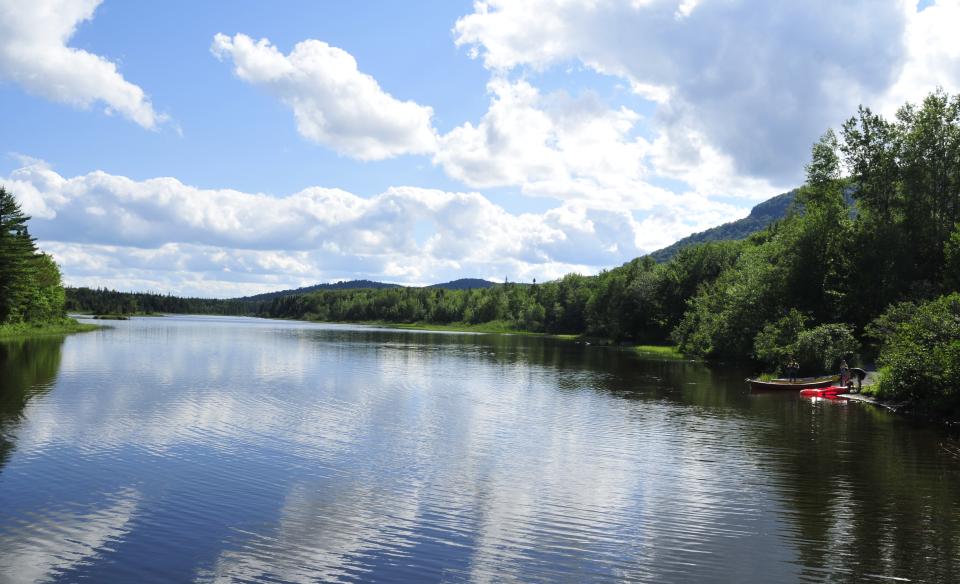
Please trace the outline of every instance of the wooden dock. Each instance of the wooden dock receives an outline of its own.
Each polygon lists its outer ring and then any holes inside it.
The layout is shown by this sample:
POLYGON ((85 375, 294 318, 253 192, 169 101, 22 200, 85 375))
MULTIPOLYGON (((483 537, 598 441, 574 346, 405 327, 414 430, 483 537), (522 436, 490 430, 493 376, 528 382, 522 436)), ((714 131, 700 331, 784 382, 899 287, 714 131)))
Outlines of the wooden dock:
POLYGON ((849 400, 871 404, 888 410, 896 413, 903 404, 893 404, 880 401, 872 397, 857 393, 844 393, 836 395, 839 398, 844 398, 849 400))

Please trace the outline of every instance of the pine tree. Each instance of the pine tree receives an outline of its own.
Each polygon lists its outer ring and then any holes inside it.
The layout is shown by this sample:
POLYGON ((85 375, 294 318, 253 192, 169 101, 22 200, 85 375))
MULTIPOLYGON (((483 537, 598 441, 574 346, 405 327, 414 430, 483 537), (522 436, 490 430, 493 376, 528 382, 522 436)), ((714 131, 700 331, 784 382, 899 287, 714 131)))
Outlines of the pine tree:
POLYGON ((25 216, 13 195, 0 185, 0 324, 22 321, 22 309, 31 287, 31 278, 37 249, 27 227, 28 216, 25 216))

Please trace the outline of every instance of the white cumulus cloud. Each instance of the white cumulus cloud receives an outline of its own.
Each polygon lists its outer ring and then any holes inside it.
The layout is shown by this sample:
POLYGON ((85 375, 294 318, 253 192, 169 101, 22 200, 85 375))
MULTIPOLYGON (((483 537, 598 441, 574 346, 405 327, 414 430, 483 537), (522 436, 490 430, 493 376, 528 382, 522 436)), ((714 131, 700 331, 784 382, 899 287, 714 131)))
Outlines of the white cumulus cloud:
POLYGON ((789 186, 743 176, 737 172, 731 158, 703 143, 693 131, 678 126, 672 134, 662 133, 652 141, 636 134, 649 122, 638 113, 626 107, 610 107, 589 91, 575 98, 564 92, 543 93, 526 80, 511 81, 496 75, 488 85, 491 101, 487 112, 477 124, 467 122, 441 137, 434 159, 450 176, 476 188, 519 186, 524 194, 571 201, 597 208, 623 208, 645 211, 660 205, 682 205, 683 194, 655 185, 657 178, 677 179, 687 184, 690 191, 702 195, 720 195, 762 199, 787 190, 789 186), (697 144, 692 153, 678 145, 697 144))
POLYGON ((211 49, 218 58, 232 60, 236 76, 251 84, 263 87, 274 94, 293 110, 299 133, 307 139, 323 144, 343 154, 365 160, 383 159, 405 154, 431 153, 434 149, 436 136, 431 122, 432 108, 409 101, 400 101, 384 91, 373 77, 361 72, 354 57, 345 51, 318 40, 308 40, 298 43, 287 56, 282 53, 266 39, 256 41, 242 33, 232 36, 216 34, 211 49))
POLYGON ((951 91, 960 87, 959 9, 957 0, 938 0, 921 12, 916 1, 897 0, 838 2, 828 0, 773 2, 662 0, 531 0, 523 2, 504 0, 477 0, 473 12, 458 20, 454 28, 455 43, 465 46, 491 70, 500 75, 518 68, 538 71, 576 61, 601 74, 623 78, 636 92, 657 103, 652 124, 659 138, 653 171, 704 185, 716 181, 703 177, 699 169, 727 169, 743 181, 762 180, 783 185, 798 182, 811 145, 823 131, 852 114, 860 103, 877 106, 893 99, 916 99, 941 84, 951 91))
POLYGON ((903 35, 903 42, 906 50, 905 61, 895 81, 876 105, 877 109, 889 115, 905 102, 919 102, 933 88, 939 86, 954 92, 960 89, 960 0, 940 0, 918 11, 916 1, 902 1, 902 8, 907 25, 903 35))
POLYGON ((98 55, 66 45, 80 24, 92 18, 95 10, 102 0, 0 0, 0 79, 10 80, 29 92, 51 100, 86 109, 95 103, 105 104, 107 113, 117 112, 145 128, 152 129, 166 120, 166 116, 156 112, 147 96, 140 87, 128 81, 119 73, 116 64, 98 55))
MULTIPOLYGON (((345 154, 359 159, 380 159, 406 153, 432 155, 432 160, 449 176, 472 188, 517 187, 523 194, 572 201, 598 208, 650 209, 675 197, 675 193, 656 185, 657 177, 681 180, 695 193, 763 199, 794 186, 792 182, 777 182, 742 174, 732 156, 707 143, 702 130, 690 126, 690 117, 677 114, 677 120, 658 132, 649 131, 654 121, 625 106, 611 106, 590 90, 574 96, 564 91, 542 92, 529 79, 514 79, 495 70, 487 86, 490 102, 487 112, 476 122, 467 121, 441 136, 431 124, 432 109, 412 102, 400 102, 384 92, 374 78, 359 71, 355 59, 347 52, 316 39, 301 42, 286 56, 266 39, 255 41, 242 33, 231 37, 217 34, 211 50, 220 59, 231 59, 238 78, 267 88, 292 108, 301 135, 345 154), (655 135, 653 142, 640 135, 655 135)), ((631 88, 649 98, 667 102, 671 90, 631 79, 631 88)), ((696 6, 691 4, 682 10, 690 18, 696 6)), ((550 57, 543 57, 545 65, 553 62, 550 57)))
POLYGON ((30 228, 42 246, 62 264, 67 282, 74 285, 108 286, 130 290, 156 290, 204 296, 233 296, 343 279, 368 278, 411 284, 428 284, 466 276, 521 280, 556 278, 570 272, 591 273, 622 263, 672 242, 675 238, 744 215, 747 210, 713 202, 693 194, 670 199, 670 204, 655 205, 642 217, 625 208, 596 208, 570 200, 542 213, 512 214, 480 194, 397 186, 366 199, 342 190, 313 187, 282 197, 224 189, 200 189, 168 177, 140 181, 99 171, 73 177, 62 176, 43 162, 25 159, 26 164, 0 181, 21 200, 25 212, 34 216, 30 228))
POLYGON ((630 136, 641 116, 627 108, 609 109, 595 96, 588 94, 575 99, 564 93, 545 95, 526 81, 511 81, 496 77, 488 85, 491 101, 488 111, 476 126, 468 122, 443 136, 435 160, 449 175, 475 187, 519 185, 531 194, 545 194, 559 198, 589 197, 606 189, 622 186, 624 181, 640 181, 645 175, 644 160, 651 146, 644 138, 630 136))

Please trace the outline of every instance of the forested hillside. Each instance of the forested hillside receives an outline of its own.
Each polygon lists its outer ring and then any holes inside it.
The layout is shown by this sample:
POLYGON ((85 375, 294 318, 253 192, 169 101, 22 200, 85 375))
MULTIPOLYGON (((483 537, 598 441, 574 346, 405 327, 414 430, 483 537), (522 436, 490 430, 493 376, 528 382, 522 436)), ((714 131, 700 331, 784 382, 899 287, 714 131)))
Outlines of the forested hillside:
POLYGON ((325 290, 373 289, 384 289, 401 287, 400 285, 366 280, 353 280, 333 283, 323 283, 295 289, 264 293, 240 298, 236 299, 242 301, 258 301, 271 300, 276 297, 296 295, 325 290))
POLYGON ((428 288, 441 288, 449 290, 459 290, 478 289, 489 288, 497 285, 497 283, 482 279, 472 278, 462 278, 453 281, 437 284, 430 285, 428 288))
MULTIPOLYGON (((388 283, 366 280, 352 280, 332 283, 324 283, 295 289, 272 292, 239 298, 236 300, 257 302, 271 300, 278 297, 299 295, 314 292, 334 290, 351 290, 366 289, 373 290, 397 288, 405 287, 398 284, 388 283)), ((481 279, 473 278, 464 278, 432 285, 427 288, 442 288, 452 290, 460 290, 482 288, 488 288, 497 284, 496 283, 481 279)))
POLYGON ((103 315, 126 315, 164 313, 180 314, 255 315, 261 307, 269 306, 270 300, 265 300, 186 298, 154 293, 131 292, 122 292, 106 289, 80 288, 66 288, 66 309, 70 312, 103 315))
POLYGON ((766 228, 773 223, 784 218, 792 206, 797 192, 794 190, 774 197, 755 206, 747 217, 696 233, 679 240, 673 244, 650 254, 656 261, 661 262, 667 261, 674 257, 680 249, 700 243, 715 241, 744 239, 749 236, 766 228))

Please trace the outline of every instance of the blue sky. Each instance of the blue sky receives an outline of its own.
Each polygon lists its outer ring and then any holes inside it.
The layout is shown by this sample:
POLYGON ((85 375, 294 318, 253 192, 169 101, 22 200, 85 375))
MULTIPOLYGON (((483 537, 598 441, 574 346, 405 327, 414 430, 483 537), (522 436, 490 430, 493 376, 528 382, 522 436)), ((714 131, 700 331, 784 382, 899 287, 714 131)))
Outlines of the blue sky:
POLYGON ((118 0, 0 0, 0 116, 5 138, 0 160, 0 181, 20 198, 42 247, 56 257, 69 284, 214 296, 237 295, 333 280, 366 278, 419 285, 459 277, 548 279, 570 272, 591 273, 614 266, 698 230, 743 216, 757 202, 799 184, 810 143, 864 103, 885 113, 940 86, 955 92, 960 80, 959 1, 764 2, 706 0, 465 2, 349 2, 122 2, 118 0))
MULTIPOLYGON (((264 92, 237 82, 230 70, 211 55, 209 49, 214 34, 243 32, 256 37, 267 37, 286 52, 301 40, 318 37, 355 55, 364 70, 399 97, 433 105, 440 128, 480 117, 486 108, 484 89, 488 77, 481 64, 470 60, 452 44, 451 22, 470 9, 470 2, 423 2, 423 11, 411 12, 395 1, 369 3, 362 14, 350 11, 350 3, 318 2, 286 2, 281 5, 262 2, 167 2, 162 11, 147 3, 108 2, 99 5, 94 19, 80 26, 70 45, 117 61, 126 78, 147 90, 156 108, 172 117, 172 123, 156 132, 146 132, 118 116, 104 117, 98 106, 82 112, 34 97, 10 82, 0 86, 4 110, 18 115, 3 116, 8 135, 18 135, 16 151, 53 163, 69 177, 98 169, 140 179, 170 175, 197 186, 284 194, 317 184, 351 189, 359 194, 373 195, 394 184, 418 184, 449 189, 455 186, 428 163, 413 164, 403 160, 386 161, 371 173, 370 165, 340 155, 299 138, 288 110, 264 92)), ((7 156, 3 169, 10 170, 18 164, 7 156)))

